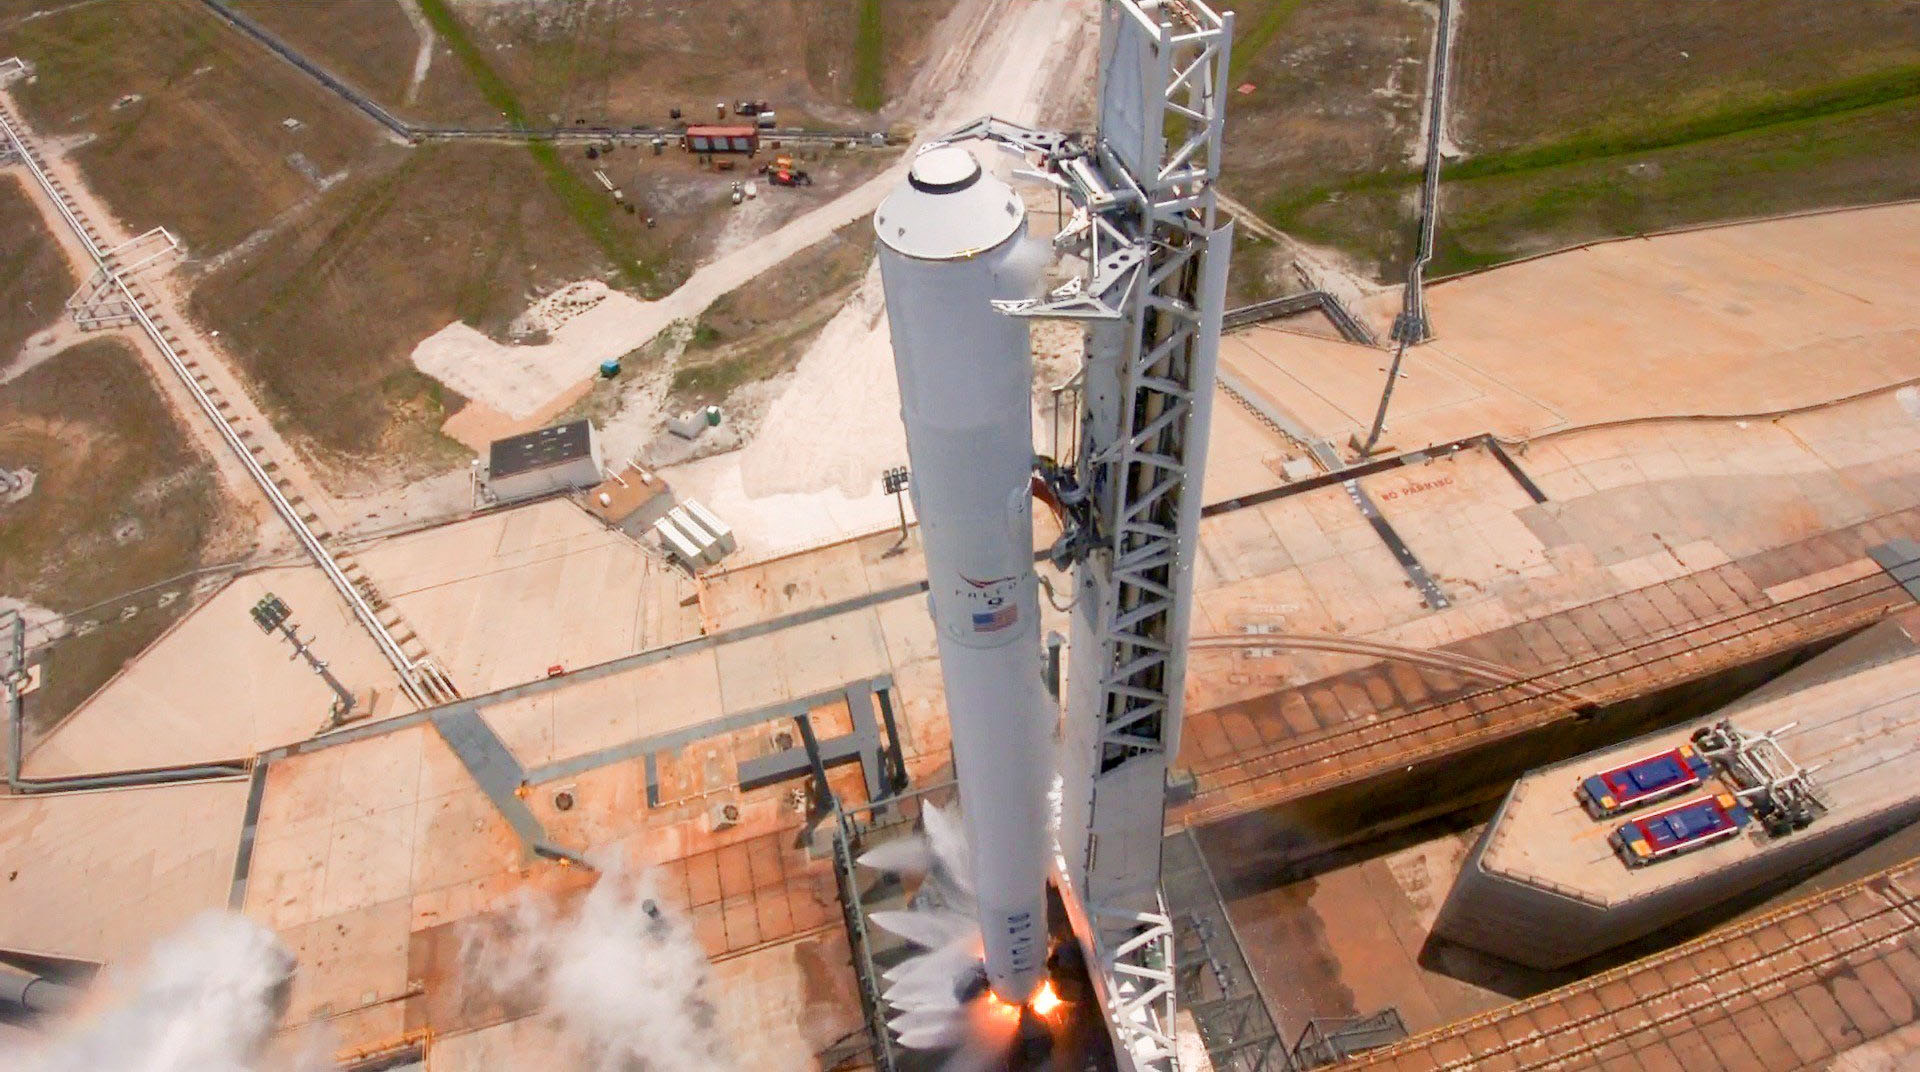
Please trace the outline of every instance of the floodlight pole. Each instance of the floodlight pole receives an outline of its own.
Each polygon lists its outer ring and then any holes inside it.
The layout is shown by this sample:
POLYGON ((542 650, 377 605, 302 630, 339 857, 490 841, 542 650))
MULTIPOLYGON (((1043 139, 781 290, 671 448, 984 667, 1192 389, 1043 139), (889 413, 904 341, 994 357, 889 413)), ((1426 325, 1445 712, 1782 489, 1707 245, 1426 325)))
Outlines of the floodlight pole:
POLYGON ((296 623, 291 622, 290 607, 270 592, 251 609, 252 617, 266 634, 280 633, 294 649, 294 658, 304 658, 309 666, 328 686, 336 697, 331 713, 332 723, 341 723, 356 705, 352 694, 331 672, 327 663, 314 654, 308 641, 304 641, 298 636, 296 623))
POLYGON ((898 542, 886 552, 887 557, 902 552, 908 540, 908 524, 905 509, 904 493, 910 481, 909 471, 904 465, 888 468, 883 474, 883 489, 888 493, 894 495, 899 513, 900 533, 898 542))

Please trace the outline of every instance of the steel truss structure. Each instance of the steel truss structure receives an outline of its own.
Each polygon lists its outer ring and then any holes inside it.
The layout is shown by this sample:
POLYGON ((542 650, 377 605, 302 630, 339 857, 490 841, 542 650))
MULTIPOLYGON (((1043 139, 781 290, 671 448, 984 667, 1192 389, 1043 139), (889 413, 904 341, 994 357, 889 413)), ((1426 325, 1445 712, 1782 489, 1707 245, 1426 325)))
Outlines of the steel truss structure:
POLYGON ((378 646, 397 673, 402 687, 415 703, 423 707, 459 698, 457 689, 430 656, 415 660, 407 655, 357 583, 345 573, 333 555, 228 418, 152 314, 145 309, 127 273, 114 258, 113 252, 101 248, 73 201, 47 171, 20 129, 16 128, 4 109, 0 109, 0 143, 10 147, 94 263, 97 276, 116 292, 126 311, 167 363, 225 443, 378 646))
POLYGON ((1735 796, 1752 810, 1770 836, 1778 837, 1804 828, 1832 806, 1813 777, 1819 766, 1803 767, 1788 754, 1779 739, 1798 724, 1792 721, 1771 731, 1759 733, 1739 729, 1727 718, 1695 731, 1691 738, 1700 752, 1735 786, 1735 796))
POLYGON ((1179 745, 1191 604, 1191 582, 1231 231, 1216 220, 1214 185, 1219 169, 1233 20, 1197 0, 1108 0, 1103 10, 1098 128, 1091 140, 983 119, 952 136, 987 139, 1038 159, 1039 167, 1022 175, 1057 188, 1074 210, 1054 241, 1057 250, 1085 261, 1085 273, 1040 299, 998 303, 1009 316, 1078 320, 1087 334, 1075 458, 1042 460, 1041 470, 1069 521, 1053 560, 1076 570, 1063 757, 1060 877, 1077 932, 1087 941, 1123 1068, 1176 1069, 1173 1033, 1175 978, 1173 929, 1158 891, 1167 773, 1179 745))
POLYGON ((121 290, 120 279, 130 276, 166 257, 180 255, 184 248, 165 227, 155 227, 106 251, 90 277, 66 302, 65 309, 75 324, 82 332, 137 323, 132 297, 121 290))

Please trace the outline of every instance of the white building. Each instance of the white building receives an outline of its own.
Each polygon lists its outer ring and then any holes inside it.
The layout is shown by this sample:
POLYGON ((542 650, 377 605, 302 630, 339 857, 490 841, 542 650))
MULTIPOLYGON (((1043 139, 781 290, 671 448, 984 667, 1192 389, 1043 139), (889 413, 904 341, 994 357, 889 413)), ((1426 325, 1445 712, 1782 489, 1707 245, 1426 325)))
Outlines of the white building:
POLYGON ((495 441, 490 446, 486 485, 494 498, 505 503, 565 490, 597 486, 603 479, 599 447, 590 422, 585 419, 495 441))

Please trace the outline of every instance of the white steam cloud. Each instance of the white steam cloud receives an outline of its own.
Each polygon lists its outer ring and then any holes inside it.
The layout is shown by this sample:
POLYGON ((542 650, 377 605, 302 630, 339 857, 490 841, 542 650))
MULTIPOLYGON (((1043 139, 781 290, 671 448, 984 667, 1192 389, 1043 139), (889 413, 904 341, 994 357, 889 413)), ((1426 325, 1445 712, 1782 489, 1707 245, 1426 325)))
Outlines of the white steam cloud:
POLYGON ((723 1072, 734 1067, 723 1048, 713 1006, 706 997, 711 967, 683 915, 659 900, 650 872, 631 878, 616 869, 603 873, 575 914, 562 919, 548 900, 526 897, 509 917, 490 926, 475 926, 463 936, 462 957, 468 984, 513 1001, 535 998, 541 1011, 575 1049, 573 1066, 604 1072, 723 1072))
POLYGON ((157 944, 128 996, 117 1004, 59 1027, 43 1048, 0 1055, 0 1069, 41 1072, 253 1072, 285 1009, 296 960, 267 929, 237 913, 208 913, 194 919, 183 930, 157 944))
POLYGON ((877 910, 868 915, 873 924, 910 942, 920 950, 882 973, 887 986, 881 995, 895 1013, 888 1023, 901 1045, 910 1049, 947 1049, 965 1044, 972 1036, 971 1014, 963 1002, 970 981, 982 981, 982 948, 969 875, 966 836, 956 817, 929 803, 922 810, 923 834, 896 839, 863 854, 857 862, 870 869, 922 876, 921 887, 906 910, 877 910))

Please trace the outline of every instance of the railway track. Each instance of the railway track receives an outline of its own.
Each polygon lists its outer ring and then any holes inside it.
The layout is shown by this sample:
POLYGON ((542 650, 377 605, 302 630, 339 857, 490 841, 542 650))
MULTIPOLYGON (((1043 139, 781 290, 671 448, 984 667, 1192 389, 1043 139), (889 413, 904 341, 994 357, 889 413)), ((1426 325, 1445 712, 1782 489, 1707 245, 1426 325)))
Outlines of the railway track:
MULTIPOLYGON (((1442 753, 1458 751, 1484 739, 1504 736, 1563 718, 1569 709, 1610 699, 1620 688, 1595 687, 1639 677, 1658 679, 1658 664, 1689 661, 1692 652, 1711 647, 1730 657, 1743 658, 1766 649, 1764 637, 1818 618, 1827 624, 1881 615, 1887 607, 1908 598, 1902 588, 1881 572, 1688 627, 1654 634, 1620 647, 1495 686, 1420 704, 1364 722, 1307 735, 1258 753, 1236 753, 1214 765, 1192 767, 1199 789, 1182 823, 1200 825, 1270 804, 1274 798, 1294 799, 1390 766, 1402 766, 1442 753)), ((1252 633, 1252 642, 1270 638, 1252 633)))
POLYGON ((1497 685, 1514 687, 1541 696, 1564 696, 1576 703, 1590 702, 1570 688, 1552 687, 1525 676, 1510 667, 1442 649, 1420 649, 1351 637, 1314 634, 1246 633, 1195 636, 1189 646, 1196 650, 1238 650, 1272 648, 1364 655, 1384 660, 1398 661, 1453 673, 1497 685))
POLYGON ((349 554, 333 552, 325 543, 330 537, 317 513, 261 442, 262 436, 238 423, 242 415, 183 343, 182 334, 160 311, 160 305, 107 244, 105 238, 30 139, 26 125, 5 108, 0 106, 0 138, 30 174, 94 262, 101 290, 118 296, 105 304, 112 313, 93 322, 94 328, 124 323, 138 327, 155 347, 238 460, 395 669, 410 698, 421 707, 459 698, 459 691, 434 662, 418 634, 380 593, 363 567, 349 554))
MULTIPOLYGON (((1911 1012, 1916 981, 1885 965, 1887 959, 1920 944, 1920 904, 1908 887, 1917 865, 1909 862, 1528 1000, 1470 1018, 1361 1056, 1348 1067, 1541 1070, 1596 1067, 1615 1057, 1656 1043, 1709 1033, 1719 1023, 1752 1048, 1760 1067, 1784 1067, 1782 1057, 1799 1066, 1809 1055, 1791 1051, 1838 1048, 1817 1030, 1812 1038, 1796 1023, 1797 1046, 1777 1027, 1778 1043, 1746 1043, 1757 1018, 1768 1020, 1797 1011, 1779 1003, 1805 987, 1827 988, 1840 975, 1854 976, 1867 1005, 1833 1004, 1862 1041, 1876 1036, 1861 1019, 1901 1025, 1881 1009, 1864 979, 1878 962, 1906 1000, 1891 999, 1911 1012), (1634 1000, 1622 1004, 1615 996, 1625 993, 1634 1000), (1859 1016, 1869 1008, 1878 1016, 1859 1016)), ((1849 1038, 1830 1016, 1827 1029, 1849 1038)), ((1730 1059, 1727 1067, 1747 1065, 1730 1059)))

